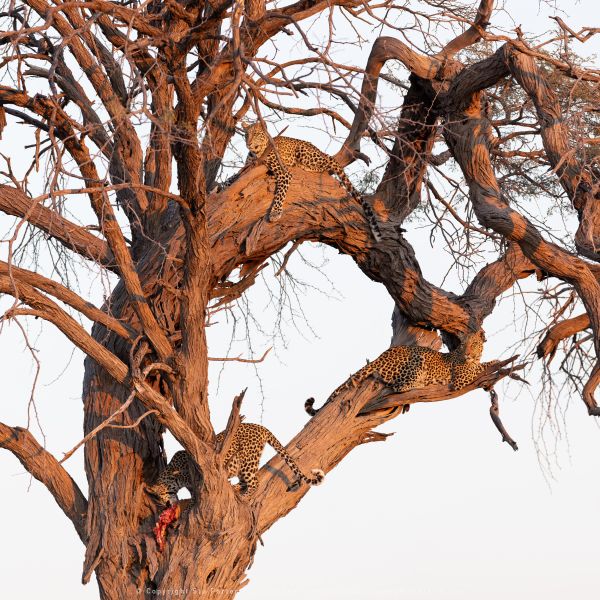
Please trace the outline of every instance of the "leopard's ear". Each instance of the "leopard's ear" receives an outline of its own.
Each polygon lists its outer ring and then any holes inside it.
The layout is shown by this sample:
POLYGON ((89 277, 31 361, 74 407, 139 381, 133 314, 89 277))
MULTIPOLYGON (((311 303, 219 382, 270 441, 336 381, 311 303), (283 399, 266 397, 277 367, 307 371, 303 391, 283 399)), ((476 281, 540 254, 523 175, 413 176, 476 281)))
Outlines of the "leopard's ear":
POLYGON ((251 126, 252 125, 250 122, 246 121, 241 121, 241 126, 244 130, 248 130, 251 126))

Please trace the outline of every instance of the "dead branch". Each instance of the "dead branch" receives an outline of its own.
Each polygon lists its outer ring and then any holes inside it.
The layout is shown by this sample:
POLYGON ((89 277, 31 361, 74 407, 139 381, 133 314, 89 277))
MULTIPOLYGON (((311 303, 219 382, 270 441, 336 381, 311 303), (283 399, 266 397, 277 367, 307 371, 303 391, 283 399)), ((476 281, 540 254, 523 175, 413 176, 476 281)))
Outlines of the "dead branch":
POLYGON ((231 447, 238 427, 242 419, 240 413, 241 405, 247 389, 246 387, 239 395, 234 398, 226 427, 224 431, 224 436, 220 445, 216 450, 220 463, 224 464, 224 459, 231 447))
POLYGON ((268 354, 272 349, 272 347, 269 347, 260 358, 256 359, 251 359, 241 358, 240 356, 236 357, 225 357, 221 358, 213 357, 208 357, 208 361, 231 362, 252 363, 254 364, 263 362, 268 354))
POLYGON ((518 451, 518 445, 511 437, 506 430, 500 418, 500 413, 498 401, 498 396, 495 390, 491 389, 490 392, 491 403, 490 410, 490 415, 493 422, 496 427, 501 434, 503 442, 507 442, 512 447, 514 451, 518 451))
POLYGON ((16 456, 27 471, 47 488, 65 514, 72 522, 81 540, 85 545, 88 535, 86 529, 86 516, 88 505, 87 501, 77 485, 66 471, 52 455, 39 444, 28 430, 18 427, 10 427, 0 422, 0 447, 8 450, 16 456))

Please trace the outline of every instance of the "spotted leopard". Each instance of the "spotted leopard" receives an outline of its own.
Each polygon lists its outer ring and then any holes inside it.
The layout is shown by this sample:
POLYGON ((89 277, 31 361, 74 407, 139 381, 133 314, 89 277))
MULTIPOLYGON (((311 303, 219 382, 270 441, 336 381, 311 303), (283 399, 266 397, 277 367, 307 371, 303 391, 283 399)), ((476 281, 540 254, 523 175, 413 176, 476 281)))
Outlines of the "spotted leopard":
POLYGON ((372 233, 377 242, 381 240, 381 232, 375 215, 371 206, 365 201, 354 187, 341 166, 335 158, 323 152, 310 142, 280 135, 270 140, 262 123, 258 122, 253 124, 243 123, 248 149, 257 157, 263 160, 275 178, 275 189, 274 198, 270 208, 268 217, 270 221, 278 220, 281 216, 284 202, 292 177, 288 167, 298 166, 309 172, 326 173, 337 176, 344 187, 362 207, 369 224, 372 233))
MULTIPOLYGON (((298 478, 287 488, 291 490, 296 489, 302 481, 310 485, 319 485, 325 476, 321 469, 312 469, 312 477, 305 476, 295 462, 282 445, 269 430, 259 424, 241 423, 237 429, 229 450, 225 456, 224 463, 229 479, 235 476, 239 477, 239 484, 235 487, 244 495, 250 495, 256 490, 258 483, 257 473, 261 456, 266 444, 272 446, 298 478)), ((147 487, 148 492, 155 497, 161 505, 174 504, 177 500, 177 493, 181 488, 186 487, 194 497, 194 491, 191 486, 190 469, 190 459, 187 451, 178 451, 173 456, 166 468, 160 473, 156 483, 147 487)), ((223 443, 224 431, 217 435, 217 444, 223 443)))
MULTIPOLYGON (((355 373, 332 393, 326 402, 332 400, 343 391, 361 383, 369 376, 376 376, 395 392, 399 393, 412 389, 422 388, 431 385, 451 385, 453 389, 460 389, 470 384, 484 369, 489 363, 480 363, 485 337, 483 330, 479 330, 451 352, 444 353, 420 346, 396 346, 385 351, 377 358, 355 373)), ((305 403, 305 411, 313 417, 319 410, 313 408, 315 398, 309 398, 305 403)))

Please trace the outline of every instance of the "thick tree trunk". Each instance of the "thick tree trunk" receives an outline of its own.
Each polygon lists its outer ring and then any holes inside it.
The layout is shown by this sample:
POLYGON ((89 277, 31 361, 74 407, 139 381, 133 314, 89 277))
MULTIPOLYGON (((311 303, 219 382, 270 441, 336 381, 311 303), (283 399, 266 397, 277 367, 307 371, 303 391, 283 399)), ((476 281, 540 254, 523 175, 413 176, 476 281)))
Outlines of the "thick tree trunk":
MULTIPOLYGON (((139 428, 127 429, 103 429, 86 444, 85 457, 91 501, 88 510, 87 528, 89 533, 84 571, 86 581, 95 568, 102 600, 126 600, 144 594, 154 598, 157 590, 186 597, 180 590, 187 590, 191 597, 205 599, 232 597, 244 585, 244 574, 251 562, 256 547, 257 535, 256 525, 248 502, 235 493, 232 486, 226 484, 218 495, 211 494, 210 502, 201 502, 192 506, 184 502, 185 509, 174 530, 169 530, 167 547, 163 553, 159 552, 152 531, 159 512, 144 490, 143 481, 153 481, 157 472, 165 463, 162 453, 160 423, 151 415, 141 421, 139 428)), ((130 392, 124 386, 116 385, 110 376, 91 360, 86 360, 84 402, 86 434, 120 407, 130 392)), ((122 422, 134 422, 147 411, 140 401, 134 401, 123 415, 122 422)), ((105 332, 97 328, 95 334, 106 342, 105 332)))

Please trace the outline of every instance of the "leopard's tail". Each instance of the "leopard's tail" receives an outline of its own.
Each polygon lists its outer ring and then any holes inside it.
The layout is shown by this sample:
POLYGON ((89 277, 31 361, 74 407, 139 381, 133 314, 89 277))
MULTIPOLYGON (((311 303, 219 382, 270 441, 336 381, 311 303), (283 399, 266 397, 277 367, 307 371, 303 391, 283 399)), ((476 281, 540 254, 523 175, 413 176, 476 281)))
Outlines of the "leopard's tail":
MULTIPOLYGON (((328 398, 325 404, 329 402, 342 392, 360 383, 373 372, 373 368, 371 364, 367 364, 362 368, 350 377, 333 391, 328 398)), ((311 397, 306 400, 304 406, 305 411, 311 416, 315 416, 320 409, 315 409, 314 407, 315 399, 311 397)))
MULTIPOLYGON (((350 388, 352 383, 353 379, 352 377, 337 388, 332 393, 328 398, 325 404, 330 401, 334 399, 338 394, 344 390, 350 388)), ((306 400, 304 406, 305 411, 312 417, 318 413, 320 409, 315 409, 314 407, 315 399, 311 397, 306 400)))
POLYGON ((381 241, 382 236, 376 216, 372 208, 368 202, 367 203, 353 185, 341 167, 336 162, 334 171, 347 191, 360 203, 368 223, 373 236, 377 242, 381 241))
POLYGON ((323 481, 325 474, 321 469, 311 469, 312 477, 308 477, 302 472, 293 459, 273 434, 270 431, 266 441, 271 445, 296 476, 297 480, 288 487, 288 490, 292 490, 297 488, 302 480, 309 485, 318 485, 323 481))
POLYGON ((315 399, 313 397, 306 399, 304 406, 305 411, 311 416, 311 417, 316 415, 318 411, 318 410, 314 408, 315 399))

